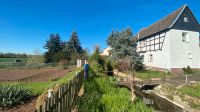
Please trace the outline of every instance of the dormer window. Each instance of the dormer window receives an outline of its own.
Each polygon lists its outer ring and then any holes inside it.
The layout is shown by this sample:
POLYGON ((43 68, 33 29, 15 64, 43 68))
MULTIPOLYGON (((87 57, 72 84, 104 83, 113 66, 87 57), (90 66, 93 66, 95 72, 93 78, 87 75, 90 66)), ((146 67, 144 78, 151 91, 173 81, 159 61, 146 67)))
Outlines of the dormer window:
POLYGON ((184 22, 187 22, 185 23, 189 22, 189 19, 186 15, 184 18, 184 22))

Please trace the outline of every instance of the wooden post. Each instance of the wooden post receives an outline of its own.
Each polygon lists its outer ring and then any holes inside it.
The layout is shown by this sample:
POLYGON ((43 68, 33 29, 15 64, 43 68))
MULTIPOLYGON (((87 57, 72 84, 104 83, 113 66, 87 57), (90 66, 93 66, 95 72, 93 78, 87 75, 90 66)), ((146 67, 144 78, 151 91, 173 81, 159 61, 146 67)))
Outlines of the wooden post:
POLYGON ((185 82, 187 85, 188 83, 188 76, 189 75, 185 74, 186 77, 185 82))
POLYGON ((151 82, 151 75, 149 71, 149 85, 151 82))

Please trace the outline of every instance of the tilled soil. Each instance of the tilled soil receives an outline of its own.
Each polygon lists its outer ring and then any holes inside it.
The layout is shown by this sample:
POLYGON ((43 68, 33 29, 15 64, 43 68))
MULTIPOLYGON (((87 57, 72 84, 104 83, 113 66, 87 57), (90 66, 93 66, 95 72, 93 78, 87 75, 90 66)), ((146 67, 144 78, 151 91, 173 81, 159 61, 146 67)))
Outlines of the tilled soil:
POLYGON ((58 78, 62 77, 67 73, 71 71, 72 71, 73 68, 66 69, 56 68, 50 68, 46 67, 48 68, 34 69, 6 69, 0 70, 0 82, 18 82, 16 81, 24 82, 28 81, 29 82, 43 82, 51 80, 54 80, 58 78))

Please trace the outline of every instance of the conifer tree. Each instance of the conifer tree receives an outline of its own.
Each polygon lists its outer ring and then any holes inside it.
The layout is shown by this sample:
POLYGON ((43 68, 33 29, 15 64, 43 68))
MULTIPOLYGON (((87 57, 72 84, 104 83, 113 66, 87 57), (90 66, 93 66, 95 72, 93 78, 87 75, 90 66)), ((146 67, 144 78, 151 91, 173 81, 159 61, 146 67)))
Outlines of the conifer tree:
POLYGON ((44 46, 45 49, 47 49, 47 52, 45 54, 45 62, 47 62, 47 63, 55 61, 54 59, 56 58, 54 56, 59 52, 62 50, 61 41, 59 34, 51 34, 48 40, 47 40, 45 45, 44 46))
POLYGON ((72 32, 71 38, 70 39, 67 43, 66 47, 68 54, 69 52, 71 57, 74 55, 78 55, 80 58, 83 53, 83 48, 81 46, 80 42, 78 38, 78 36, 76 32, 72 32))

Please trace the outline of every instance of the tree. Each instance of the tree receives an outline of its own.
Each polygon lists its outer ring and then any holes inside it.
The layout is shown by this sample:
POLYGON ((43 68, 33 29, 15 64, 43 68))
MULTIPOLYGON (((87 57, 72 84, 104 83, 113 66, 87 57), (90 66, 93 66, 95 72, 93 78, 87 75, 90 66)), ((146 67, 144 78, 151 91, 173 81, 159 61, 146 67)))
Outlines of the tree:
POLYGON ((89 58, 89 62, 91 66, 95 65, 96 64, 100 64, 100 54, 99 56, 100 52, 100 49, 98 45, 96 45, 93 53, 89 58))
POLYGON ((89 51, 86 47, 84 50, 83 48, 83 54, 82 52, 81 58, 86 59, 89 57, 89 53, 88 55, 89 51))
POLYGON ((34 49, 33 53, 35 54, 33 55, 32 55, 28 58, 28 62, 26 63, 31 64, 38 64, 38 65, 42 63, 44 63, 44 57, 42 53, 39 49, 34 49))
POLYGON ((100 59, 100 54, 99 56, 100 52, 100 49, 98 45, 94 47, 96 48, 95 49, 91 56, 89 58, 89 60, 88 60, 91 67, 95 72, 101 72, 99 73, 103 72, 103 66, 100 59))
POLYGON ((51 34, 49 39, 47 40, 45 46, 44 44, 44 48, 48 50, 45 54, 45 60, 46 58, 45 62, 49 63, 50 62, 55 62, 59 60, 55 60, 54 55, 55 57, 55 53, 56 54, 62 50, 62 46, 61 41, 59 34, 51 34))
MULTIPOLYGON (((70 59, 72 59, 72 57, 75 58, 72 56, 76 56, 76 59, 81 57, 83 53, 83 48, 81 46, 80 42, 78 38, 78 36, 76 32, 72 32, 71 38, 70 39, 67 43, 65 50, 65 52, 69 54, 70 55, 70 59)), ((73 60, 75 59, 71 60, 71 61, 75 61, 73 60)))
POLYGON ((122 32, 116 31, 112 31, 111 35, 108 37, 107 44, 112 48, 111 51, 111 59, 115 62, 113 63, 117 63, 118 66, 117 66, 121 71, 126 72, 129 74, 130 82, 132 93, 131 101, 132 99, 132 102, 135 98, 134 89, 133 87, 135 82, 134 80, 135 76, 135 72, 142 64, 143 60, 143 56, 139 56, 141 55, 136 51, 136 42, 133 42, 133 34, 130 28, 127 28, 127 29, 120 31, 122 32))

